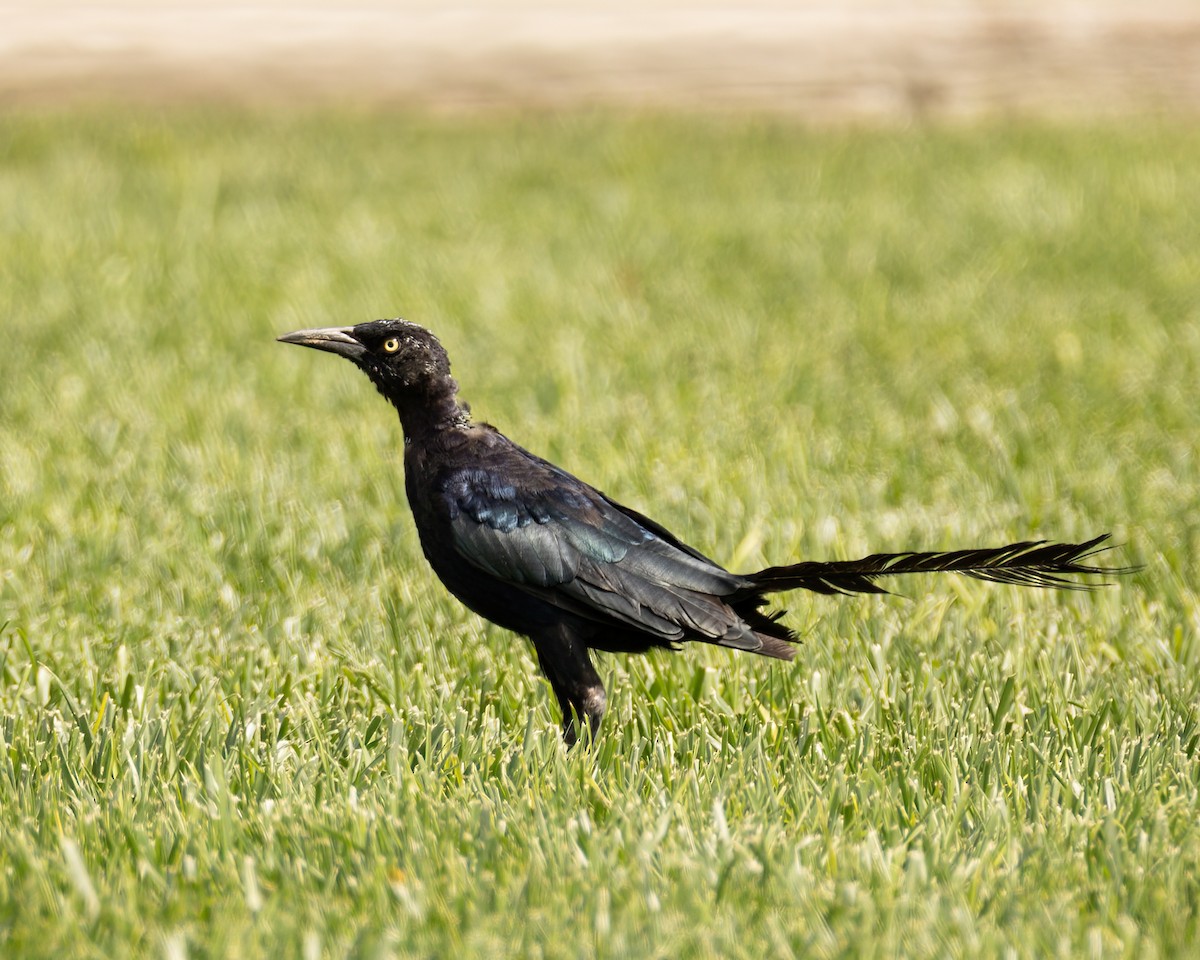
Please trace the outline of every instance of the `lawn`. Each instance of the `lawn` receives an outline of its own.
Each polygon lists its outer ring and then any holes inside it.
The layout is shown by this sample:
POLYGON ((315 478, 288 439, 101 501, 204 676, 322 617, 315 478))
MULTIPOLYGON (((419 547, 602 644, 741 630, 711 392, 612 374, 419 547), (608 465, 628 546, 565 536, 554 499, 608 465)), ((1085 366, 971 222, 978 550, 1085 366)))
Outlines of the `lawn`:
POLYGON ((1195 593, 1200 537, 1200 125, 1173 121, 824 131, 764 121, 599 114, 431 118, 400 113, 100 112, 7 114, 0 122, 0 949, 4 957, 614 957, 1167 956, 1187 954, 1200 935, 1200 608, 1195 593), (430 325, 443 339, 474 412, 738 570, 795 560, 1115 533, 1114 563, 1144 563, 1144 572, 1095 593, 1034 592, 949 577, 906 578, 887 598, 779 597, 804 642, 793 665, 701 647, 640 658, 600 655, 611 707, 599 742, 566 752, 527 643, 466 613, 425 568, 405 502, 396 417, 350 364, 272 341, 282 331, 395 315, 430 325))

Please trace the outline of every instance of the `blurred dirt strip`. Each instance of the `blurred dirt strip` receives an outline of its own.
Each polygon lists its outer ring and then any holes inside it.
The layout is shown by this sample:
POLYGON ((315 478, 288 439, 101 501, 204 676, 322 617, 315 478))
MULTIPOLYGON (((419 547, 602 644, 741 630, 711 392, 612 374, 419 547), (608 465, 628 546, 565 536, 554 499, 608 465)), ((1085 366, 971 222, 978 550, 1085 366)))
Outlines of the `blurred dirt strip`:
POLYGON ((1162 110, 1191 112, 1200 109, 1200 2, 1100 0, 1093 2, 823 2, 807 3, 658 0, 561 0, 557 2, 328 2, 133 0, 121 4, 45 1, 0 4, 0 107, 86 101, 406 104, 449 109, 593 104, 714 110, 762 110, 826 120, 993 114, 1094 115, 1162 110))

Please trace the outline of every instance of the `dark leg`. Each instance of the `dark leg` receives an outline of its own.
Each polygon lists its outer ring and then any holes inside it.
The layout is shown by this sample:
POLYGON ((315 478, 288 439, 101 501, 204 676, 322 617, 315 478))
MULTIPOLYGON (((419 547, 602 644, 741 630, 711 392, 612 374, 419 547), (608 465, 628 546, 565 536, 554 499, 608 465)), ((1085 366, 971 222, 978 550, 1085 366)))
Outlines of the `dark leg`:
POLYGON ((578 739, 577 721, 586 722, 592 735, 597 734, 606 706, 606 696, 603 684, 591 662, 587 647, 568 626, 560 626, 553 632, 532 638, 538 657, 539 664, 550 683, 560 706, 563 718, 563 738, 569 747, 578 739))

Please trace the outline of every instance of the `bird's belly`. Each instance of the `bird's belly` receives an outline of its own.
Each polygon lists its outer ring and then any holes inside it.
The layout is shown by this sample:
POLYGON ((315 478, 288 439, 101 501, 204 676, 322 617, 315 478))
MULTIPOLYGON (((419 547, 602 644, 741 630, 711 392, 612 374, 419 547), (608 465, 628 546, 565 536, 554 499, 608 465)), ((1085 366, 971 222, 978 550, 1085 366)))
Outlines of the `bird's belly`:
POLYGON ((450 593, 476 614, 504 628, 523 635, 531 635, 571 617, 563 610, 475 568, 471 568, 465 577, 458 569, 452 571, 440 569, 435 565, 434 570, 450 593))
POLYGON ((537 597, 474 566, 460 556, 449 543, 449 533, 443 538, 429 535, 424 531, 419 530, 423 552, 433 571, 452 595, 476 614, 506 629, 529 636, 570 618, 574 615, 537 597))

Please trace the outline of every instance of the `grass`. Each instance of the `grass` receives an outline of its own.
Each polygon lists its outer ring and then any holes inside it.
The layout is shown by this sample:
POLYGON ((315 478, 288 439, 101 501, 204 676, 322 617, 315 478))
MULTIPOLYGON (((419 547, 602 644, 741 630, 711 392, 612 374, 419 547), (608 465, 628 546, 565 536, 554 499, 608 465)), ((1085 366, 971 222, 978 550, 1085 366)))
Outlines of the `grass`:
POLYGON ((1190 122, 826 132, 752 121, 582 116, 430 119, 400 114, 106 113, 11 114, 0 120, 0 762, 0 954, 15 957, 609 957, 1168 956, 1189 954, 1200 933, 1200 612, 1194 591, 1200 547, 1200 230, 1200 129, 1190 122), (611 708, 600 742, 565 754, 527 644, 466 614, 425 570, 404 500, 395 417, 349 364, 271 342, 289 329, 402 314, 440 333, 477 413, 738 569, 796 558, 1117 533, 1116 562, 1144 562, 1144 573, 1096 594, 1031 593, 951 578, 906 580, 899 599, 781 597, 805 643, 794 666, 704 648, 643 658, 601 657, 611 708))

